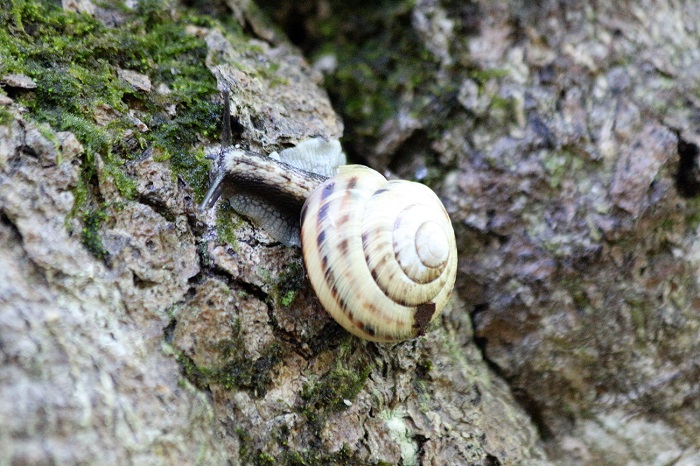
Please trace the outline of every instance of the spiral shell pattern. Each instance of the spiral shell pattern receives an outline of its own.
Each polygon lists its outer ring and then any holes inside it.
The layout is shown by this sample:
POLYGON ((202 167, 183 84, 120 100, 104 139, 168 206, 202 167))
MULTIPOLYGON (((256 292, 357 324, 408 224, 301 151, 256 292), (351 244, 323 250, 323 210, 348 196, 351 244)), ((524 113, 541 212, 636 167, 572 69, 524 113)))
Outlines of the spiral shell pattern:
POLYGON ((440 200, 431 189, 421 184, 407 181, 387 181, 381 174, 364 166, 349 165, 341 167, 339 174, 320 185, 307 200, 301 214, 303 255, 310 281, 323 306, 345 329, 362 338, 383 342, 402 341, 422 334, 430 322, 439 315, 449 298, 455 282, 457 263, 456 243, 450 220, 440 200))

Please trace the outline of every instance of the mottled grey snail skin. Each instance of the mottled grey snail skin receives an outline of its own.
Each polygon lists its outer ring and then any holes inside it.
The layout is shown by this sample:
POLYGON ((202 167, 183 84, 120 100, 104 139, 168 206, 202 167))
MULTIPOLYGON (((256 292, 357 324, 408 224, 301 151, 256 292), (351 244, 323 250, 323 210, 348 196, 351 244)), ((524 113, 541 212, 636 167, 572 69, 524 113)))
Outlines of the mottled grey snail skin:
MULTIPOLYGON (((343 165, 329 168, 333 176, 324 176, 271 157, 255 155, 236 148, 224 146, 214 167, 214 180, 200 208, 210 208, 222 193, 233 200, 234 208, 253 219, 274 236, 286 238, 286 245, 300 242, 309 279, 322 305, 345 329, 362 338, 379 342, 396 342, 422 335, 430 323, 439 316, 450 297, 455 283, 457 264, 456 242, 450 220, 440 200, 430 188, 418 183, 400 180, 387 181, 381 174, 367 167, 356 165, 343 165), (298 221, 301 210, 301 236, 298 221)), ((342 161, 339 143, 315 138, 287 150, 288 160, 300 160, 307 168, 319 157, 328 171, 329 159, 342 161)))
POLYGON ((325 180, 323 176, 308 172, 272 158, 249 153, 233 147, 222 150, 215 168, 216 175, 201 205, 200 210, 212 207, 216 200, 221 196, 228 199, 233 208, 238 212, 251 219, 255 225, 264 229, 274 238, 286 245, 301 246, 300 235, 299 212, 303 204, 313 190, 325 180))

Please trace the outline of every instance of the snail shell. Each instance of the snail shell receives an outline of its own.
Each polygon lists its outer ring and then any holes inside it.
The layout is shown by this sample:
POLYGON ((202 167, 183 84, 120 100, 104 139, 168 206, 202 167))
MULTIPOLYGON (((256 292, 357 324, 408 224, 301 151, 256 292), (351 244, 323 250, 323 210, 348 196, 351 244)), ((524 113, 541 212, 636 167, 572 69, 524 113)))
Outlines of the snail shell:
POLYGON ((438 316, 450 297, 455 282, 457 262, 456 243, 450 220, 441 202, 432 190, 422 184, 400 180, 388 181, 379 173, 364 166, 350 165, 341 167, 338 174, 322 183, 306 200, 301 215, 302 230, 301 237, 304 260, 311 283, 324 308, 346 329, 361 338, 383 342, 399 341, 415 337, 423 333, 430 322, 438 316))

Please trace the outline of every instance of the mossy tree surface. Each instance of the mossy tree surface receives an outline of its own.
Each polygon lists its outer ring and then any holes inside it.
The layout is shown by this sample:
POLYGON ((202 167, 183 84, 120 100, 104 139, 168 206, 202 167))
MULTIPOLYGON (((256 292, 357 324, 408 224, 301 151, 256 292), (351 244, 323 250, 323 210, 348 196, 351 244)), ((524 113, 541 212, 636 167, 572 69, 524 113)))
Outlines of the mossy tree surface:
POLYGON ((203 40, 186 31, 186 25, 212 25, 213 19, 191 12, 184 12, 176 17, 158 1, 139 2, 135 9, 121 8, 115 19, 116 24, 109 26, 89 15, 63 10, 54 2, 13 0, 10 8, 0 10, 0 22, 6 25, 0 32, 0 75, 22 74, 34 80, 36 87, 28 90, 12 88, 5 90, 29 111, 29 117, 55 129, 74 133, 85 148, 85 161, 76 194, 75 213, 85 211, 85 244, 98 256, 105 255, 94 228, 99 227, 98 216, 104 221, 105 206, 91 188, 98 168, 94 158, 98 157, 105 163, 101 170, 112 179, 125 200, 134 198, 135 182, 127 173, 123 164, 149 154, 159 161, 169 160, 174 172, 200 193, 206 188, 208 165, 195 145, 217 139, 220 116, 216 80, 204 63, 208 49, 203 40), (145 77, 157 92, 148 92, 119 77, 121 70, 133 71, 145 77))
POLYGON ((309 64, 252 2, 63 2, 12 1, 0 13, 0 178, 0 297, 1 410, 0 451, 10 451, 15 463, 93 464, 97 462, 291 464, 548 464, 541 442, 561 465, 698 463, 698 275, 700 269, 697 106, 698 2, 592 2, 361 1, 259 2, 307 54, 309 64), (208 174, 202 146, 219 138, 219 88, 231 88, 235 140, 245 149, 266 154, 313 136, 337 138, 343 131, 322 87, 320 70, 348 129, 343 142, 350 155, 402 176, 429 182, 441 195, 455 223, 461 266, 452 305, 425 337, 395 345, 375 345, 347 335, 320 307, 306 279, 298 250, 282 246, 226 208, 195 213, 208 174), (27 419, 43 419, 40 433, 27 419), (93 5, 92 14, 68 11, 93 5))
MULTIPOLYGON (((149 414, 135 421, 125 414, 106 421, 104 426, 122 433, 122 419, 128 419, 134 432, 168 432, 156 440, 144 434, 129 447, 119 434, 95 440, 93 449, 71 445, 66 458, 52 448, 42 454, 68 462, 92 462, 102 447, 118 460, 135 454, 208 458, 219 458, 229 450, 234 462, 269 464, 273 457, 286 464, 367 464, 390 464, 401 460, 402 449, 374 453, 362 446, 363 419, 371 416, 372 395, 393 404, 391 372, 400 359, 411 365, 410 351, 387 366, 375 347, 350 337, 321 310, 305 278, 299 251, 279 246, 246 223, 228 218, 215 227, 193 214, 193 205, 206 186, 207 167, 201 146, 218 138, 220 115, 217 85, 254 83, 234 89, 236 136, 250 148, 282 147, 312 135, 337 135, 342 127, 304 62, 284 43, 274 46, 250 39, 236 23, 224 25, 202 13, 164 2, 140 2, 134 9, 120 3, 107 4, 93 16, 60 9, 54 2, 14 2, 1 18, 9 25, 0 35, 0 53, 11 58, 1 64, 0 76, 25 76, 33 81, 34 87, 5 86, 9 110, 4 118, 18 134, 36 129, 60 154, 55 162, 44 167, 32 156, 39 154, 35 141, 16 151, 20 156, 2 168, 32 170, 33 176, 14 180, 31 195, 8 201, 6 219, 25 239, 62 245, 61 253, 48 249, 48 257, 69 257, 77 263, 58 274, 42 269, 47 258, 31 250, 44 288, 82 290, 37 310, 49 316, 31 322, 36 334, 48 333, 67 353, 91 352, 92 358, 67 359, 79 369, 58 373, 85 373, 80 389, 106 405, 124 395, 124 410, 134 407, 149 414), (78 157, 61 159, 57 133, 71 132, 82 145, 78 157), (161 427, 154 398, 165 399, 180 416, 168 427, 161 427), (56 320, 66 323, 86 319, 79 331, 47 328, 41 323, 56 320), (43 228, 46 214, 59 219, 67 231, 43 228), (59 214, 46 207, 58 201, 73 208, 59 214), (160 443, 164 437, 180 440, 163 454, 160 443), (103 362, 104 347, 115 348, 113 361, 103 362), (343 425, 351 426, 353 440, 345 436, 343 425), (76 308, 60 307, 74 299, 76 308), (249 411, 260 408, 264 419, 249 411), (180 427, 192 420, 192 429, 180 427), (83 295, 94 300, 82 304, 83 295)), ((371 429, 372 446, 384 443, 385 419, 376 415, 371 429)), ((33 441, 12 448, 19 463, 35 453, 33 441)), ((436 409, 424 386, 421 392, 423 407, 436 409)), ((217 214, 236 219, 235 214, 224 207, 217 214)), ((16 418, 36 416, 23 410, 16 418)), ((93 419, 76 408, 79 417, 93 419)), ((406 369, 409 386, 414 376, 406 369)))

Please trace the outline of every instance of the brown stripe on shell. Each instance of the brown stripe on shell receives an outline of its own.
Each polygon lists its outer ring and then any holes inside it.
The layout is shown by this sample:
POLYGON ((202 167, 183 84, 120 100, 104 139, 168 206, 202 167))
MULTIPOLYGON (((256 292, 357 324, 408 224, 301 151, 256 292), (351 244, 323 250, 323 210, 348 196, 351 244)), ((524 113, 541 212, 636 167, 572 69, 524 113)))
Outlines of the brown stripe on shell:
MULTIPOLYGON (((345 300, 340 294, 336 285, 337 281, 337 277, 329 263, 329 257, 326 253, 322 253, 321 263, 324 279, 330 293, 330 297, 334 300, 338 308, 346 317, 351 324, 360 331, 374 337, 377 334, 376 329, 370 326, 370 332, 366 331, 366 325, 357 318, 350 308, 349 304, 345 300)), ((316 220, 318 230, 321 230, 317 238, 318 247, 320 252, 326 250, 329 244, 325 243, 326 235, 323 225, 329 215, 330 205, 327 199, 334 191, 336 187, 335 183, 329 183, 325 185, 321 194, 321 199, 316 220)), ((346 239, 339 243, 338 247, 342 255, 346 255, 349 247, 349 241, 346 239)), ((352 199, 352 195, 349 189, 343 188, 344 194, 340 202, 344 204, 348 202, 352 199)), ((338 227, 344 223, 350 222, 350 214, 345 214, 336 225, 338 227)), ((353 177, 348 182, 347 187, 350 188, 354 187, 358 181, 357 177, 353 177)), ((386 339, 392 336, 386 335, 386 339)))
POLYGON ((333 181, 328 181, 324 186, 322 191, 321 200, 322 201, 326 199, 334 192, 335 186, 335 182, 333 181))
MULTIPOLYGON (((399 297, 389 298, 393 301, 398 304, 407 307, 414 307, 416 303, 410 303, 410 302, 399 297)), ((373 278, 376 282, 378 276, 376 270, 372 269, 370 271, 373 278)), ((391 273, 393 274, 388 277, 387 282, 392 282, 395 278, 395 274, 391 273)), ((426 304, 422 304, 418 306, 425 306, 426 304)), ((432 302, 433 308, 436 305, 432 302)), ((431 303, 427 303, 427 304, 431 304, 431 303)))
MULTIPOLYGON (((336 277, 331 267, 329 267, 328 256, 324 254, 322 257, 322 269, 326 283, 334 300, 343 313, 347 316, 349 320, 355 324, 356 321, 353 314, 348 311, 348 306, 344 299, 340 295, 336 285, 336 277)), ((325 232, 323 230, 318 237, 325 236, 325 232)), ((319 242, 319 251, 324 250, 319 242)))
MULTIPOLYGON (((399 304, 406 307, 412 307, 412 305, 408 302, 404 300, 398 299, 393 299, 395 303, 399 304)), ((424 305, 423 303, 422 305, 424 305)), ((420 304, 419 306, 421 306, 420 304)))
MULTIPOLYGON (((374 237, 380 236, 382 230, 376 229, 371 232, 363 232, 361 236, 362 241, 363 251, 366 251, 370 249, 368 246, 369 241, 374 237)), ((382 261, 377 265, 383 265, 387 259, 386 255, 382 257, 382 261)), ((365 252, 365 260, 369 265, 369 257, 365 252)))
POLYGON ((324 262, 323 267, 323 271, 326 282, 329 286, 330 291, 333 298, 339 306, 343 310, 344 314, 348 306, 345 302, 340 296, 336 286, 335 274, 333 272, 332 268, 328 267, 328 263, 326 256, 323 257, 326 258, 325 264, 324 262))
POLYGON ((327 204, 323 204, 319 209, 317 221, 318 228, 322 227, 321 226, 321 222, 327 217, 328 213, 329 205, 327 204))
MULTIPOLYGON (((323 256, 325 261, 322 260, 324 276, 329 288, 331 295, 341 311, 356 328, 361 331, 372 337, 376 337, 391 340, 395 339, 393 334, 382 332, 378 332, 376 328, 357 319, 356 315, 351 311, 347 302, 341 297, 336 285, 336 277, 332 269, 328 267, 328 261, 327 256, 323 256)), ((374 315, 382 316, 380 309, 372 303, 366 303, 364 308, 374 315)), ((384 321, 389 323, 396 322, 396 319, 391 319, 384 316, 384 321)))
MULTIPOLYGON (((328 268, 324 270, 324 275, 329 285, 330 293, 341 311, 356 328, 372 337, 377 336, 377 333, 375 328, 357 319, 354 313, 350 310, 346 301, 341 297, 337 288, 335 285, 335 276, 331 269, 328 268)), ((381 337, 385 338, 389 338, 392 336, 388 334, 382 334, 381 337)))
POLYGON ((432 302, 427 302, 429 303, 422 304, 417 307, 414 317, 414 323, 413 327, 417 330, 417 335, 421 335, 425 333, 426 328, 431 321, 436 311, 436 304, 432 302))
POLYGON ((331 268, 328 268, 324 270, 324 279, 329 283, 333 283, 329 280, 333 280, 334 279, 334 275, 332 272, 331 268))
MULTIPOLYGON (((375 268, 370 269, 370 272, 375 279, 376 279, 377 275, 377 270, 381 269, 387 261, 391 259, 391 255, 385 254, 379 260, 376 265, 375 268)), ((368 264, 369 262, 369 258, 365 254, 365 260, 368 264)))
POLYGON ((373 314, 379 316, 383 319, 385 323, 390 324, 400 324, 401 322, 397 319, 393 319, 383 314, 381 310, 373 303, 366 303, 362 306, 368 313, 373 314))

